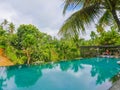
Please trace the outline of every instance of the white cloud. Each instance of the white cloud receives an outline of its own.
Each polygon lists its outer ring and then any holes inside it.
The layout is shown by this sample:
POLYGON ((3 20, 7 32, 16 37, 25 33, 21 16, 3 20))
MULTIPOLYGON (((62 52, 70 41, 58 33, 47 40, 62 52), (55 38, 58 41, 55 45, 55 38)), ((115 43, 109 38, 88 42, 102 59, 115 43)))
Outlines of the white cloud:
POLYGON ((64 8, 61 8, 61 7, 63 3, 59 0, 51 0, 49 3, 48 0, 7 0, 5 1, 0 1, 0 10, 1 16, 0 14, 0 19, 6 19, 13 22, 18 25, 23 24, 33 24, 40 28, 40 30, 47 33, 52 35, 56 35, 60 27, 64 21, 65 19, 62 14, 62 9, 64 8))
POLYGON ((12 20, 10 19, 14 16, 16 16, 16 15, 15 11, 11 8, 9 4, 4 3, 0 3, 0 14, 1 12, 0 16, 0 20, 6 19, 10 21, 12 20))
POLYGON ((49 0, 51 1, 45 0, 0 0, 0 20, 6 19, 12 22, 18 26, 21 24, 33 24, 39 28, 42 32, 45 32, 53 36, 56 36, 61 26, 64 22, 73 12, 67 12, 67 13, 64 17, 62 13, 63 9, 63 1, 61 0, 49 0))
POLYGON ((58 30, 56 29, 53 30, 52 28, 52 30, 48 27, 44 28, 43 27, 41 31, 46 33, 53 36, 56 36, 58 32, 58 30), (43 30, 44 30, 45 31, 43 31, 43 30))

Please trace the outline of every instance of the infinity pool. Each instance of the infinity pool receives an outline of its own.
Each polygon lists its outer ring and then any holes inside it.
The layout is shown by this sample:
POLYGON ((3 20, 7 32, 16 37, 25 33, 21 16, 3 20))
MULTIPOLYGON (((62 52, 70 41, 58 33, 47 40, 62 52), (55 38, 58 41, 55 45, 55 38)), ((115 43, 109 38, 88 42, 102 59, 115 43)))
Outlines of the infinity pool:
POLYGON ((0 67, 0 90, 106 90, 110 88, 115 80, 114 78, 111 78, 120 72, 120 65, 116 64, 119 59, 111 58, 88 58, 90 59, 75 60, 63 62, 47 64, 43 65, 39 65, 25 66, 26 65, 20 66, 4 67, 0 67))

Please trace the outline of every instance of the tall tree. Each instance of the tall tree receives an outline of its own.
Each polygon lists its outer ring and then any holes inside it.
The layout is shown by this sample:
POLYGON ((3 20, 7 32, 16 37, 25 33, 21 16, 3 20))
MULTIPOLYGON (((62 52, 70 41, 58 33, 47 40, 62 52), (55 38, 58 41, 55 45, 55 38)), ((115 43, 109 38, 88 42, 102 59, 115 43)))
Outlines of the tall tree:
POLYGON ((10 23, 9 26, 9 33, 12 34, 14 33, 15 29, 15 27, 13 23, 10 23))
POLYGON ((21 25, 20 26, 18 29, 17 35, 18 37, 18 43, 19 41, 18 46, 19 49, 24 51, 24 52, 27 57, 27 64, 30 64, 31 56, 31 55, 34 51, 37 45, 38 41, 39 37, 38 39, 39 30, 33 25, 23 25, 25 24, 21 25))
POLYGON ((82 30, 83 32, 85 29, 86 24, 87 26, 90 25, 91 22, 95 22, 98 21, 98 24, 102 26, 114 24, 116 24, 118 28, 118 31, 120 31, 120 21, 118 17, 117 12, 120 12, 120 0, 64 0, 65 3, 63 13, 65 14, 68 9, 69 11, 72 7, 72 9, 76 9, 77 11, 70 16, 65 22, 61 28, 59 32, 61 34, 71 32, 71 33, 78 32, 82 30))
POLYGON ((90 39, 95 39, 97 35, 96 34, 94 31, 91 31, 90 37, 92 38, 90 39))
POLYGON ((8 22, 5 18, 1 25, 5 25, 4 26, 8 24, 8 22))
POLYGON ((5 18, 4 20, 1 24, 1 27, 5 30, 9 29, 8 28, 8 22, 5 18))

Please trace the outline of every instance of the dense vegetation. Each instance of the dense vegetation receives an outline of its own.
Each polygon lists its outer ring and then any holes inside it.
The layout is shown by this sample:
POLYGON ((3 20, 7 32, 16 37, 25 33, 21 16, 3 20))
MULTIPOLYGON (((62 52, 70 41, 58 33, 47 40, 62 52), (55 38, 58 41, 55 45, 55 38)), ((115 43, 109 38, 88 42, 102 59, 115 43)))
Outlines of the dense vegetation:
POLYGON ((97 28, 97 32, 93 31, 91 33, 91 39, 87 40, 78 37, 78 35, 77 35, 74 37, 69 37, 68 35, 64 35, 61 39, 58 39, 40 31, 38 28, 33 25, 20 25, 15 31, 15 27, 13 23, 9 23, 7 20, 3 20, 5 21, 1 23, 0 28, 0 48, 3 48, 5 52, 4 52, 7 57, 13 62, 16 64, 28 64, 33 63, 31 64, 37 63, 54 61, 65 60, 69 60, 77 58, 80 58, 80 51, 79 46, 82 45, 119 45, 120 43, 120 34, 115 30, 118 28, 114 27, 111 27, 111 29, 107 31, 106 31, 102 28, 97 28))
POLYGON ((40 30, 33 25, 20 25, 15 31, 15 27, 13 23, 10 23, 6 20, 5 20, 1 23, 0 28, 0 47, 4 49, 6 56, 16 64, 24 64, 37 63, 53 61, 57 61, 61 60, 72 59, 80 57, 79 49, 76 48, 76 45, 72 39, 63 38, 59 39, 55 38, 55 37, 53 38, 52 36, 48 35, 45 33, 40 32, 40 30))
POLYGON ((64 60, 68 60, 78 58, 80 58, 80 48, 79 50, 80 45, 120 45, 120 35, 118 32, 120 29, 120 21, 118 17, 117 12, 119 12, 120 8, 120 0, 64 0, 65 3, 63 13, 65 14, 66 11, 71 9, 72 8, 76 8, 77 11, 70 16, 63 25, 58 33, 62 36, 60 37, 62 38, 58 39, 40 31, 38 28, 33 25, 20 25, 16 30, 14 24, 9 22, 5 19, 0 25, 0 48, 3 48, 5 52, 5 55, 16 64, 24 64, 37 63, 55 61, 64 60), (87 40, 80 38, 80 34, 85 31, 85 27, 90 25, 91 21, 97 23, 96 28, 96 32, 92 31, 90 35, 92 39, 87 40), (102 28, 106 26, 107 25, 111 26, 110 30, 107 31, 102 28))
POLYGON ((117 30, 117 28, 113 26, 112 28, 111 26, 110 30, 107 30, 107 31, 103 29, 101 31, 98 27, 98 29, 96 33, 93 31, 91 31, 91 35, 90 33, 91 39, 84 42, 83 40, 83 45, 120 45, 120 36, 119 32, 117 32, 116 28, 117 30))

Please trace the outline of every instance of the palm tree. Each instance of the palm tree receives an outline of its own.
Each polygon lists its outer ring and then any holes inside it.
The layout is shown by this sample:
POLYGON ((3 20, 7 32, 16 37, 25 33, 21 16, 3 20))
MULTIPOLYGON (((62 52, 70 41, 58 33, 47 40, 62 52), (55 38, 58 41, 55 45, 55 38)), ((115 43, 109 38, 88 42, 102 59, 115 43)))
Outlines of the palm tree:
POLYGON ((97 32, 100 34, 101 34, 106 31, 105 30, 101 25, 96 25, 97 32))
POLYGON ((92 40, 96 38, 97 34, 96 36, 96 33, 93 31, 92 30, 90 36, 92 40))
POLYGON ((4 26, 8 24, 8 22, 5 18, 4 21, 3 20, 2 25, 4 25, 4 26))
POLYGON ((4 29, 7 30, 8 24, 8 22, 5 18, 4 20, 1 24, 0 26, 4 29))
POLYGON ((12 34, 14 33, 15 29, 15 27, 13 23, 10 23, 9 26, 9 33, 12 34))
POLYGON ((62 35, 66 33, 68 33, 74 35, 75 32, 85 31, 85 26, 91 25, 89 24, 92 22, 96 23, 97 21, 98 25, 99 25, 103 27, 107 25, 115 24, 118 28, 118 31, 120 31, 120 21, 118 17, 117 12, 120 12, 120 0, 64 0, 65 4, 64 7, 63 14, 65 14, 67 10, 70 10, 72 6, 72 10, 74 9, 78 10, 70 16, 65 22, 61 28, 59 32, 60 35, 62 35))

